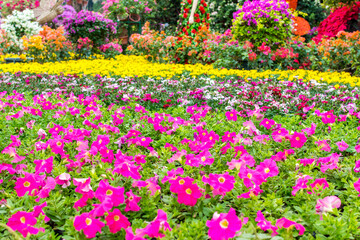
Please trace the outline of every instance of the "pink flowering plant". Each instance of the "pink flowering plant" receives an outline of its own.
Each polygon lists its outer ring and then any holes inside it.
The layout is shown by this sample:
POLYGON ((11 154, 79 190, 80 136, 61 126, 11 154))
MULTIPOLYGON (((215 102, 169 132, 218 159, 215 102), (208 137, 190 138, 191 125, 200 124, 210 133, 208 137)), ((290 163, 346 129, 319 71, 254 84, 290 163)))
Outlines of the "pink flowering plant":
POLYGON ((0 234, 3 238, 56 239, 238 239, 325 239, 331 237, 339 239, 356 239, 360 236, 358 211, 360 187, 359 96, 359 89, 343 85, 338 88, 313 82, 256 79, 244 81, 233 77, 217 79, 191 78, 184 74, 181 82, 177 79, 136 78, 36 75, 17 73, 0 75, 0 84, 3 90, 0 94, 0 160, 0 234), (214 99, 205 95, 224 93, 214 99), (243 101, 232 105, 234 99, 243 101), (229 97, 228 102, 220 96, 229 97))

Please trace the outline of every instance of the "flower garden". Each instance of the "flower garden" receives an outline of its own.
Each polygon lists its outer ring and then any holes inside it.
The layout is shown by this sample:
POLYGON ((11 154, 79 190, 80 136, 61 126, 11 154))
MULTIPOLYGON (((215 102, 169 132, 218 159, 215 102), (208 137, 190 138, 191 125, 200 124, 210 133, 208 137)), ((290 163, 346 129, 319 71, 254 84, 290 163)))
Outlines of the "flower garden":
POLYGON ((0 239, 54 239, 58 240, 107 239, 142 240, 163 239, 236 240, 259 239, 360 239, 360 47, 360 2, 329 0, 322 2, 303 0, 294 1, 276 0, 231 0, 141 1, 125 0, 87 1, 64 1, 2 0, 1 4, 0 53, 0 239), (53 18, 42 23, 45 13, 53 18))

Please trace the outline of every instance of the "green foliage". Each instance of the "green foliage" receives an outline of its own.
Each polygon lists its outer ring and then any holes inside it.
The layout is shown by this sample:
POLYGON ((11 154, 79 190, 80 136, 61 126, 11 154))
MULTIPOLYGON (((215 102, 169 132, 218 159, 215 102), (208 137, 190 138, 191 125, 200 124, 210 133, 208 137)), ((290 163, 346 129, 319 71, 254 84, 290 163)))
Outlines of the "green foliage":
POLYGON ((211 0, 213 1, 209 1, 209 9, 211 18, 210 22, 211 26, 211 29, 217 31, 222 32, 228 29, 232 26, 233 17, 233 13, 237 10, 237 4, 241 5, 243 4, 245 0, 211 0))
POLYGON ((319 2, 312 0, 299 0, 298 2, 297 11, 299 11, 307 14, 303 17, 309 22, 311 27, 316 27, 327 17, 328 11, 325 7, 324 9, 319 2))

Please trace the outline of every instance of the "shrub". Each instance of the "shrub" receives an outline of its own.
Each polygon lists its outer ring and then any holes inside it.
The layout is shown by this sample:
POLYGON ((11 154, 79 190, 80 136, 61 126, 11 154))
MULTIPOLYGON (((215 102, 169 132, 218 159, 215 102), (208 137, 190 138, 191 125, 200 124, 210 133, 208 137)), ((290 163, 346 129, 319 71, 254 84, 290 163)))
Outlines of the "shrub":
POLYGON ((245 0, 212 0, 214 1, 210 1, 209 8, 211 20, 210 22, 211 26, 211 30, 212 29, 216 31, 223 32, 227 29, 228 29, 232 26, 233 14, 237 9, 237 4, 241 5, 243 4, 245 0))
POLYGON ((311 27, 315 27, 317 26, 326 18, 327 14, 327 10, 321 6, 322 5, 318 2, 313 0, 302 0, 298 1, 297 11, 299 11, 304 13, 307 15, 303 17, 310 23, 311 27))
POLYGON ((117 31, 116 28, 117 24, 111 20, 104 18, 101 14, 94 12, 83 10, 76 14, 75 18, 70 20, 66 26, 65 26, 70 35, 69 35, 72 42, 75 43, 77 42, 79 38, 84 38, 88 37, 93 43, 94 47, 98 47, 104 44, 114 37, 117 31))
POLYGON ((253 1, 246 1, 242 7, 234 13, 235 20, 233 24, 232 31, 235 39, 242 43, 249 40, 255 47, 261 46, 264 42, 272 48, 277 48, 277 46, 285 43, 291 37, 291 21, 292 15, 286 2, 282 0, 255 0, 253 1))
POLYGON ((103 54, 106 59, 115 59, 116 56, 121 54, 123 51, 122 46, 116 43, 111 42, 106 44, 105 44, 99 47, 100 50, 103 54))
POLYGON ((20 39, 24 36, 25 36, 29 37, 33 35, 38 34, 41 29, 40 25, 36 22, 31 21, 34 17, 33 11, 29 10, 26 10, 22 12, 16 11, 13 11, 13 15, 10 15, 5 19, 3 25, 2 23, 2 28, 6 31, 7 35, 11 41, 15 43, 16 46, 21 47, 21 44, 20 39))

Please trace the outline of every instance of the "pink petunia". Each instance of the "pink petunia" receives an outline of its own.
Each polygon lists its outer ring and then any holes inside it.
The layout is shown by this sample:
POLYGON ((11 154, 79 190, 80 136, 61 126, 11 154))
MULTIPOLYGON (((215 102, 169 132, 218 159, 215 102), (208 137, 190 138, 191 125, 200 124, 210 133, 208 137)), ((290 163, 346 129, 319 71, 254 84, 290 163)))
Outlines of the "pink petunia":
POLYGON ((197 184, 190 183, 186 183, 179 189, 178 194, 178 203, 190 206, 194 206, 197 202, 197 198, 198 200, 202 195, 202 194, 199 187, 198 188, 197 184))
POLYGON ((119 209, 114 209, 114 211, 113 212, 109 212, 109 214, 105 219, 107 223, 106 225, 109 227, 111 233, 116 233, 122 229, 125 229, 129 227, 130 225, 130 223, 127 218, 123 215, 119 209))
POLYGON ((295 132, 294 134, 290 136, 289 140, 290 140, 291 147, 294 148, 302 148, 305 143, 307 140, 306 136, 302 133, 295 132))
POLYGON ((37 194, 39 190, 40 184, 35 174, 27 173, 24 174, 26 175, 22 178, 17 178, 17 180, 14 187, 19 198, 20 197, 21 197, 28 193, 28 195, 33 196, 37 194))
POLYGON ((329 152, 331 151, 331 147, 330 146, 327 142, 327 140, 323 140, 319 141, 316 141, 315 144, 317 144, 320 149, 320 150, 329 152))
MULTIPOLYGON (((353 183, 355 184, 353 184, 356 191, 358 191, 360 193, 360 179, 359 179, 355 182, 353 183)), ((360 198, 360 194, 358 195, 360 198)))
POLYGON ((46 173, 50 174, 52 172, 53 168, 53 156, 50 157, 44 160, 34 160, 35 165, 36 163, 35 172, 37 174, 42 173, 46 173))
POLYGON ((126 206, 124 210, 125 212, 132 211, 140 211, 141 208, 138 205, 138 204, 141 199, 141 197, 136 195, 131 190, 125 194, 127 195, 125 196, 129 197, 125 200, 126 206))
POLYGON ((284 128, 279 128, 281 129, 274 130, 271 135, 275 142, 281 142, 288 136, 289 132, 284 128))
POLYGON ((108 198, 110 199, 114 207, 116 207, 124 202, 124 187, 114 187, 110 185, 107 181, 108 180, 102 180, 99 182, 99 186, 95 192, 95 197, 101 202, 108 198))
POLYGON ((321 178, 319 179, 315 179, 315 180, 311 185, 310 183, 311 188, 318 190, 328 188, 329 186, 329 185, 326 179, 325 178, 321 178))
POLYGON ((329 112, 321 113, 322 118, 322 122, 325 124, 334 123, 336 121, 336 117, 333 113, 332 111, 327 111, 329 112))
POLYGON ((338 197, 334 196, 329 196, 322 199, 318 199, 317 202, 315 209, 316 207, 316 212, 318 215, 319 213, 321 217, 320 217, 322 220, 322 214, 329 212, 333 212, 331 211, 335 208, 339 208, 341 205, 341 201, 338 197))
POLYGON ((66 173, 63 173, 58 176, 57 176, 55 180, 58 185, 62 185, 62 188, 68 188, 66 187, 70 186, 71 182, 71 178, 70 174, 66 173))
POLYGON ((226 116, 228 121, 237 121, 237 111, 233 110, 229 112, 226 112, 225 115, 226 116))
POLYGON ((219 195, 225 196, 227 192, 229 192, 234 188, 235 178, 234 176, 229 175, 228 171, 224 174, 214 174, 210 173, 208 178, 207 179, 204 175, 202 179, 203 182, 208 184, 213 188, 213 192, 214 196, 219 195))
POLYGON ((80 215, 75 217, 74 222, 74 226, 75 230, 79 231, 83 230, 84 234, 87 238, 94 238, 98 232, 101 233, 101 228, 105 226, 105 224, 99 220, 94 218, 89 214, 91 213, 84 213, 80 215))
POLYGON ((47 206, 47 202, 43 202, 45 203, 35 206, 34 207, 33 216, 37 218, 40 214, 44 216, 45 216, 44 219, 45 222, 47 222, 51 220, 51 219, 47 217, 43 211, 43 208, 47 206))
POLYGON ((151 238, 161 238, 165 237, 165 232, 168 231, 172 231, 171 227, 167 221, 167 214, 162 209, 158 209, 156 218, 151 222, 144 228, 142 229, 137 229, 136 232, 137 235, 143 237, 141 236, 147 235, 151 238))
POLYGON ((297 178, 296 184, 297 185, 293 186, 293 188, 292 195, 295 196, 298 191, 302 189, 307 189, 308 187, 308 180, 313 178, 307 175, 303 175, 305 176, 301 176, 298 180, 297 178))
POLYGON ((231 208, 230 209, 228 213, 214 213, 212 220, 208 220, 205 225, 209 228, 208 233, 210 239, 215 240, 226 240, 235 237, 237 232, 241 230, 242 226, 242 222, 240 218, 236 215, 236 213, 235 209, 231 208))
POLYGON ((267 130, 271 129, 272 126, 275 125, 275 121, 271 119, 264 118, 260 123, 260 124, 258 125, 263 126, 267 129, 269 129, 267 130))
POLYGON ((349 146, 346 142, 342 140, 342 141, 336 143, 337 147, 338 145, 339 151, 345 151, 349 146))
POLYGON ((248 192, 243 193, 239 196, 236 197, 238 198, 251 198, 257 196, 263 192, 258 185, 254 185, 248 192))
POLYGON ((298 231, 299 229, 299 235, 303 235, 305 231, 305 227, 304 226, 293 221, 289 220, 285 218, 280 218, 282 219, 278 219, 275 226, 278 228, 283 228, 292 229, 290 228, 295 227, 298 231))
POLYGON ((36 228, 32 227, 37 224, 37 220, 31 212, 18 211, 9 218, 8 221, 7 226, 8 226, 14 231, 19 231, 25 239, 29 234, 36 235, 40 231, 45 232, 45 229, 41 228, 36 228))
POLYGON ((257 217, 255 219, 256 223, 257 221, 257 226, 260 227, 261 230, 265 231, 270 230, 274 232, 277 230, 277 227, 272 225, 273 224, 269 221, 267 221, 261 211, 259 210, 257 213, 257 217))
POLYGON ((277 165, 275 161, 270 159, 265 159, 264 161, 259 164, 256 168, 256 171, 260 173, 263 173, 263 178, 266 179, 269 177, 273 177, 278 175, 279 172, 278 169, 277 165))

